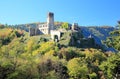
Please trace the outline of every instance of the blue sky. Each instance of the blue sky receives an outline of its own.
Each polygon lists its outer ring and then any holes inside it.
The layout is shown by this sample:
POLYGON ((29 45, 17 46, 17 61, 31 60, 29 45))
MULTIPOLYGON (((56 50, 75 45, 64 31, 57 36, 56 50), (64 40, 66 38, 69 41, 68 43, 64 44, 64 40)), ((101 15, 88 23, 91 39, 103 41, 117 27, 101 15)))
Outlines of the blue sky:
POLYGON ((120 20, 120 0, 0 0, 0 23, 5 24, 21 24, 37 22, 45 22, 47 16, 45 15, 49 12, 54 12, 55 17, 55 21, 62 21, 71 23, 76 22, 80 25, 84 26, 101 25, 107 25, 114 26, 116 25, 118 20, 120 20))

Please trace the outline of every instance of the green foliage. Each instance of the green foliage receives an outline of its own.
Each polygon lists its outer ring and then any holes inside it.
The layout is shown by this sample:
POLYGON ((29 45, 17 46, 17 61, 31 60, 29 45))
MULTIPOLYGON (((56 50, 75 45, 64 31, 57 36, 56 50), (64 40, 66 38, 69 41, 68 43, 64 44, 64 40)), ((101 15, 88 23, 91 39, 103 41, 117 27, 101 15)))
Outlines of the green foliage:
POLYGON ((71 59, 68 63, 68 65, 67 65, 70 77, 74 79, 87 78, 86 76, 88 73, 87 63, 83 60, 85 59, 79 58, 75 58, 71 59))
POLYGON ((60 45, 69 46, 69 41, 70 43, 71 36, 70 36, 72 32, 70 31, 66 32, 65 32, 61 38, 61 40, 59 42, 60 45), (66 38, 67 38, 67 39, 66 40, 66 38))
POLYGON ((15 38, 22 36, 23 34, 21 30, 14 30, 10 28, 3 28, 5 29, 0 29, 0 45, 4 45, 8 43, 14 39, 15 38))
POLYGON ((101 63, 100 68, 103 72, 105 77, 109 79, 110 79, 114 78, 117 73, 116 68, 117 67, 119 66, 120 62, 120 53, 116 53, 118 54, 115 54, 111 56, 107 59, 107 61, 102 62, 102 65, 101 63))
POLYGON ((92 74, 89 74, 90 79, 96 79, 97 78, 97 74, 93 72, 92 74))
POLYGON ((26 50, 28 53, 32 53, 32 51, 37 49, 39 46, 38 42, 34 39, 30 39, 27 43, 26 46, 26 50))
POLYGON ((41 42, 47 42, 49 40, 45 38, 43 38, 41 36, 40 41, 41 42))
POLYGON ((46 42, 41 44, 39 49, 37 50, 42 54, 44 54, 52 49, 54 49, 55 45, 55 43, 53 42, 46 42))
POLYGON ((102 52, 91 48, 92 49, 86 49, 85 53, 86 57, 85 55, 86 59, 87 61, 88 59, 88 61, 93 63, 97 61, 96 65, 97 65, 101 64, 99 63, 106 60, 106 57, 102 52))
POLYGON ((119 36, 120 34, 120 30, 116 30, 111 32, 110 31, 110 35, 112 35, 119 36))
POLYGON ((69 27, 68 23, 66 22, 64 22, 61 26, 61 28, 63 28, 67 30, 69 27))
POLYGON ((66 66, 65 66, 61 63, 62 62, 56 59, 53 59, 53 57, 45 57, 47 56, 43 57, 41 62, 40 62, 38 66, 38 70, 40 75, 40 78, 44 78, 47 79, 45 78, 50 79, 48 78, 53 79, 51 78, 55 79, 53 78, 60 79, 67 79, 68 75, 67 73, 67 69, 66 66))
POLYGON ((83 53, 79 53, 79 49, 73 47, 69 47, 67 48, 63 48, 59 51, 58 56, 59 58, 63 58, 67 60, 68 61, 73 58, 77 57, 81 57, 79 56, 84 57, 84 54, 83 53), (77 50, 78 50, 78 51, 77 52, 77 50))
MULTIPOLYGON (((120 29, 116 29, 118 30, 115 30, 110 33, 111 35, 111 36, 107 38, 108 39, 104 42, 108 47, 112 47, 119 51, 120 51, 120 29)), ((120 27, 120 22, 118 22, 119 24, 120 27)))
POLYGON ((104 42, 108 47, 112 47, 115 48, 115 49, 120 51, 120 41, 119 43, 120 39, 120 30, 116 30, 112 32, 111 33, 111 37, 108 37, 106 41, 104 42))
MULTIPOLYGON (((71 30, 64 34, 60 41, 57 43, 47 40, 48 39, 44 37, 46 36, 38 36, 28 37, 26 32, 24 36, 23 33, 23 32, 18 29, 18 30, 13 29, 9 28, 4 28, 0 29, 0 79, 90 79, 104 79, 102 78, 110 79, 114 78, 116 73, 117 73, 116 68, 119 66, 120 62, 120 53, 114 53, 116 54, 110 53, 104 53, 100 50, 91 48, 82 48, 70 47, 69 44, 72 34, 75 41, 79 40, 78 36, 76 33, 72 33, 71 30)), ((120 45, 117 44, 119 49, 119 47, 120 45)), ((119 40, 117 37, 116 40, 117 38, 119 42, 119 40)), ((91 42, 93 41, 88 41, 91 42)))

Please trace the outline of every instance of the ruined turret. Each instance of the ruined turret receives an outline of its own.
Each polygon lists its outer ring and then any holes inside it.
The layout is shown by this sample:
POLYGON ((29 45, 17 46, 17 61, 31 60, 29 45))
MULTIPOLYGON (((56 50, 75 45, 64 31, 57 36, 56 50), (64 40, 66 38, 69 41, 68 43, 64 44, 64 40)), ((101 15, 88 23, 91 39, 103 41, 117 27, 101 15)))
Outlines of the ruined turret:
POLYGON ((72 26, 72 30, 78 30, 78 23, 73 23, 72 26))

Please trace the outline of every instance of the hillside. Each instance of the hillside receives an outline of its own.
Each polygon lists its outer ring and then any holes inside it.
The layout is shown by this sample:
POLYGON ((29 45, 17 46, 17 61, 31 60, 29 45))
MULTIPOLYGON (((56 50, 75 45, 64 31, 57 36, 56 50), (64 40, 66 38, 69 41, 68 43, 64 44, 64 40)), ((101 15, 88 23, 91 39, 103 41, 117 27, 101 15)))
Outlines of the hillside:
MULTIPOLYGON (((78 26, 81 28, 83 36, 86 38, 87 38, 91 35, 95 40, 96 43, 101 46, 103 45, 102 42, 103 40, 107 40, 105 39, 111 35, 109 33, 114 30, 116 29, 114 27, 106 26, 88 26, 90 27, 83 26, 78 26)), ((28 26, 31 27, 37 27, 37 25, 41 23, 38 22, 36 23, 32 23, 26 24, 16 25, 13 27, 19 28, 28 32, 29 31, 28 26)), ((65 22, 55 22, 55 26, 56 30, 58 28, 60 28, 60 26, 65 22)), ((112 48, 108 50, 107 49, 109 48, 105 47, 104 48, 108 51, 116 51, 112 48)), ((70 27, 72 24, 69 24, 70 27)))
MULTIPOLYGON (((110 79, 114 77, 113 73, 114 74, 118 73, 118 71, 115 71, 119 64, 120 60, 120 54, 118 53, 106 52, 99 48, 99 49, 94 46, 94 39, 90 38, 86 40, 85 38, 89 38, 88 37, 91 33, 93 37, 97 37, 99 40, 101 40, 90 31, 85 29, 88 29, 88 27, 80 28, 83 29, 81 32, 75 32, 69 31, 65 33, 59 42, 55 42, 51 40, 49 35, 44 35, 32 36, 30 37, 28 32, 25 31, 18 28, 8 27, 3 27, 3 25, 1 29, 0 27, 0 79, 103 79, 110 79), (79 40, 82 42, 80 44, 76 41, 79 40), (80 34, 82 33, 84 37, 80 34)), ((103 28, 102 31, 106 31, 103 28)))

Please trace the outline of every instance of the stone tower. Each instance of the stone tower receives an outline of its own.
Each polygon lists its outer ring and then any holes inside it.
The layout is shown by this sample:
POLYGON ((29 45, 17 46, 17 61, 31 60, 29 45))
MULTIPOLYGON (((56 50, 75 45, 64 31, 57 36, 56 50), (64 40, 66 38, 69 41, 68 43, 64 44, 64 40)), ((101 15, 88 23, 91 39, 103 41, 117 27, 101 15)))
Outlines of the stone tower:
POLYGON ((50 12, 49 11, 47 18, 47 24, 48 28, 49 32, 48 30, 49 33, 49 35, 51 30, 54 30, 54 13, 50 12))
POLYGON ((73 23, 72 26, 72 30, 78 30, 78 23, 73 23))

